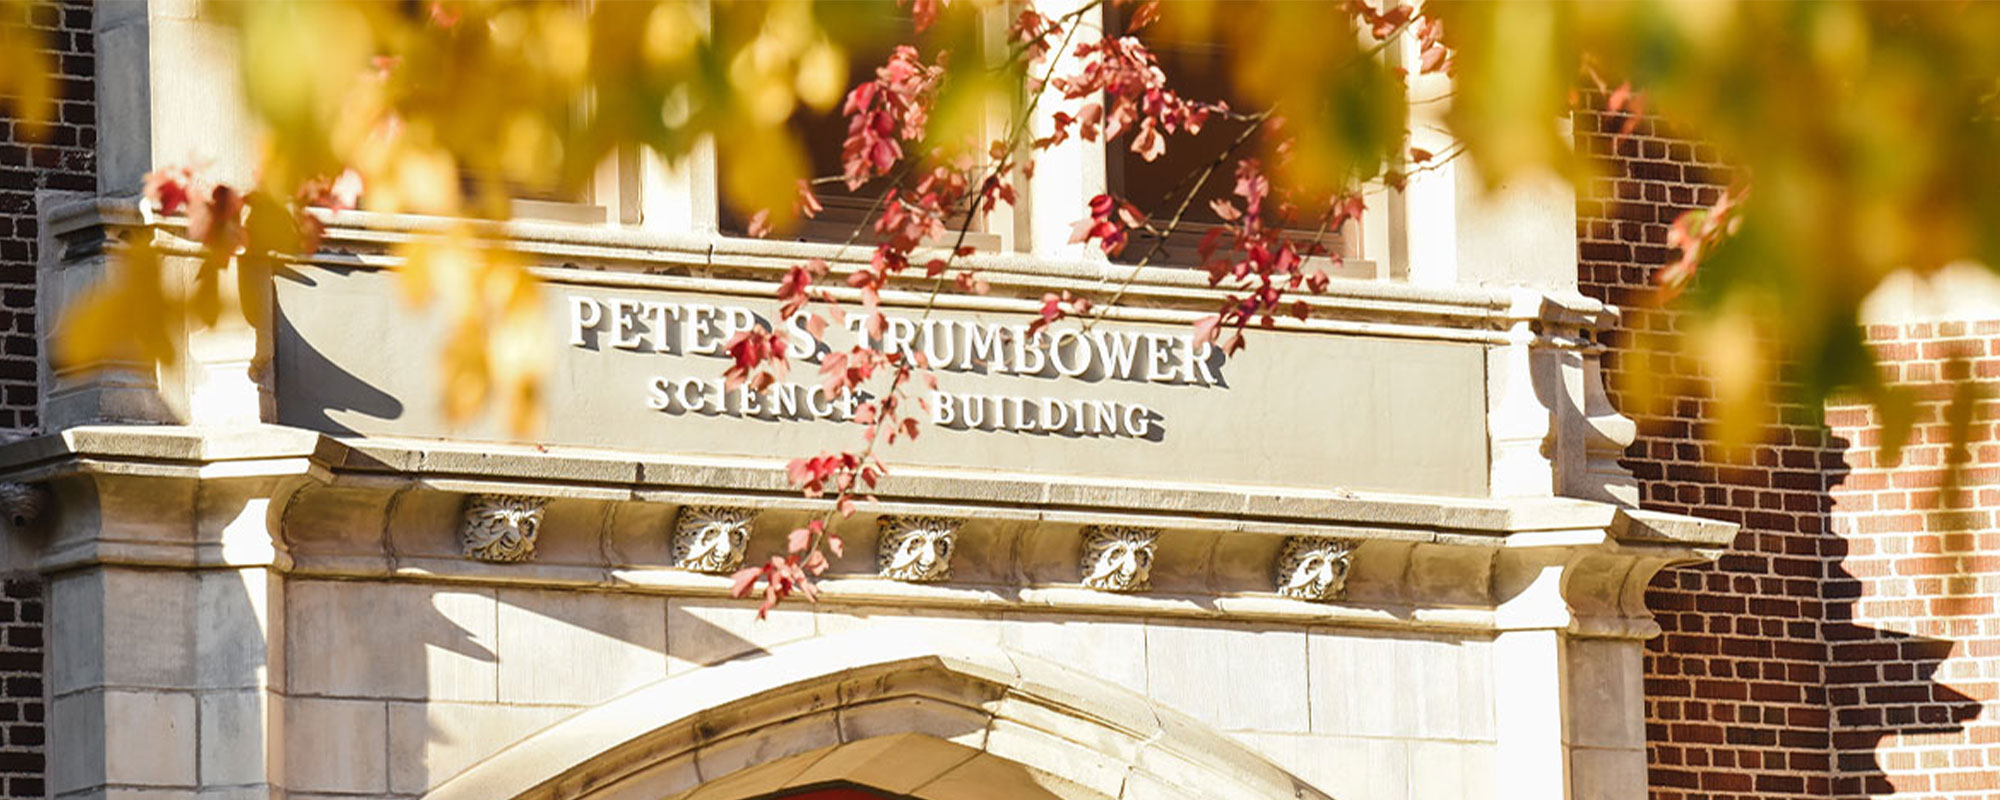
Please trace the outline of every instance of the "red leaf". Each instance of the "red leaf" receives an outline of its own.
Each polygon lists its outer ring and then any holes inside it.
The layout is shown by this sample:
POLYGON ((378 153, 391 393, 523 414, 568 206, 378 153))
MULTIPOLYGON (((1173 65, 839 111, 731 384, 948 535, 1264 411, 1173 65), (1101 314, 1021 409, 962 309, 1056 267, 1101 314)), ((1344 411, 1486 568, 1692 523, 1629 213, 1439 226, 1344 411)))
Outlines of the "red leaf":
POLYGON ((1217 327, 1221 321, 1220 315, 1210 315, 1193 323, 1193 340, 1196 344, 1213 342, 1216 335, 1217 327))
POLYGON ((1131 13, 1131 19, 1126 28, 1127 34, 1135 34, 1158 19, 1160 5, 1158 0, 1147 0, 1138 5, 1131 13))
POLYGON ((758 578, 764 571, 762 565, 742 568, 732 575, 732 586, 731 593, 733 597, 740 598, 746 596, 758 578))
POLYGON ((788 536, 788 552, 799 553, 806 551, 811 545, 813 533, 807 528, 801 527, 791 531, 788 536))

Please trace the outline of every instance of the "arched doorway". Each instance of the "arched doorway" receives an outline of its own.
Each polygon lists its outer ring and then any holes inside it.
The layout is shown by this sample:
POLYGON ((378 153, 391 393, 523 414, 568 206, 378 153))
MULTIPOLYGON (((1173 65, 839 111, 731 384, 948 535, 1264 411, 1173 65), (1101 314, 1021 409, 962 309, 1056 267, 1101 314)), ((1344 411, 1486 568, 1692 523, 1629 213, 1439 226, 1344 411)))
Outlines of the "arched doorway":
POLYGON ((765 796, 762 800, 904 800, 904 797, 896 797, 858 786, 838 786, 832 787, 800 789, 765 796))
POLYGON ((567 719, 514 745, 436 787, 424 800, 1063 800, 1332 799, 1238 741, 1184 715, 1100 679, 987 642, 932 641, 862 630, 777 648, 765 656, 711 667, 658 682, 567 719))

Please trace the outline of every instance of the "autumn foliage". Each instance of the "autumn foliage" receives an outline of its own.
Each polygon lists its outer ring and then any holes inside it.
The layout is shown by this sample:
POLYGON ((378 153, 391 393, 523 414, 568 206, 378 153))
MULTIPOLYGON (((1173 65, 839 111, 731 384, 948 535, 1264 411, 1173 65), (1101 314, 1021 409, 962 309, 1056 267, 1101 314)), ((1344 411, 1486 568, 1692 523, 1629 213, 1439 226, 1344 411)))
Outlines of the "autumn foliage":
MULTIPOLYGON (((759 387, 811 367, 828 395, 863 391, 855 447, 794 460, 790 479, 806 494, 828 498, 828 514, 793 534, 790 552, 737 576, 738 593, 762 592, 767 604, 805 593, 840 545, 826 521, 853 512, 889 470, 880 449, 917 434, 932 367, 921 354, 882 347, 884 291, 984 293, 988 284, 968 263, 981 219, 1017 202, 1041 155, 1081 139, 1155 163, 1202 136, 1224 145, 1163 197, 1092 196, 1072 238, 1131 266, 1105 292, 1050 291, 1031 329, 1068 319, 1090 327, 1177 234, 1198 227, 1197 266, 1225 296, 1192 330, 1196 342, 1234 353, 1283 315, 1308 316, 1299 294, 1325 291, 1370 189, 1401 190, 1414 176, 1464 156, 1491 185, 1538 173, 1590 179, 1558 122, 1588 87, 1631 122, 1661 112, 1716 142, 1744 180, 1714 208, 1678 221, 1669 237, 1681 257, 1660 273, 1670 293, 1685 290, 1710 330, 1776 332, 1733 348, 1718 397, 1752 397, 1781 349, 1814 353, 1808 390, 1879 386, 1851 331, 1859 301, 1890 271, 1968 260, 2000 264, 2000 238, 1984 234, 2000 210, 2000 182, 1982 174, 1991 144, 2000 11, 1982 4, 1754 3, 1237 2, 1096 0, 1040 10, 1031 4, 935 0, 862 3, 507 0, 277 0, 204 7, 240 36, 244 101, 263 129, 264 158, 255 183, 216 182, 198 164, 158 170, 145 185, 151 207, 205 254, 190 287, 166 278, 155 238, 135 237, 123 247, 121 271, 63 318, 61 360, 176 359, 169 329, 237 313, 260 325, 265 284, 284 259, 315 249, 327 215, 348 209, 441 216, 459 222, 397 250, 406 294, 452 320, 442 357, 448 409, 464 418, 497 407, 522 432, 540 419, 539 285, 503 234, 516 196, 574 197, 607 162, 644 150, 670 162, 713 147, 723 202, 761 236, 824 213, 823 192, 881 187, 848 243, 870 248, 866 263, 848 271, 816 259, 789 267, 773 289, 784 317, 806 313, 809 333, 851 326, 860 344, 793 364, 785 330, 741 330, 728 343, 727 383, 759 387), (1185 93, 1151 43, 1169 39, 1221 42, 1231 97, 1185 93), (792 124, 805 111, 844 118, 838 164, 812 164, 792 124), (888 42, 862 21, 893 15, 905 20, 888 42), (888 57, 849 77, 849 55, 874 49, 888 57)), ((13 44, 32 32, 0 24, 0 88, 31 127, 47 98, 46 68, 13 44)))

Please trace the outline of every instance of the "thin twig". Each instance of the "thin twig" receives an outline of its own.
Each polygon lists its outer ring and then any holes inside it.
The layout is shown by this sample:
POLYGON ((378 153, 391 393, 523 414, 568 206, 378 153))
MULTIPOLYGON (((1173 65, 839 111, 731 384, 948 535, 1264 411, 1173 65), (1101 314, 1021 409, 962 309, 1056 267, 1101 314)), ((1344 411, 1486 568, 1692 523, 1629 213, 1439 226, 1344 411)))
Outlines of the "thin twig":
MULTIPOLYGON (((919 321, 929 319, 951 266, 957 260, 977 216, 979 202, 985 198, 986 187, 1009 167, 1010 157, 997 160, 971 194, 953 246, 945 259, 945 265, 934 278, 919 321)), ((1054 51, 1040 83, 1045 87, 1053 76, 1061 53, 1066 52, 1078 28, 1077 20, 1085 13, 1099 6, 1103 0, 1093 1, 1057 19, 1065 24, 1062 42, 1054 51)), ((1034 96, 1010 127, 1005 152, 1012 154, 1019 148, 1025 131, 1030 127, 1042 97, 1047 92, 1046 88, 1034 96)), ((912 370, 913 359, 907 355, 894 371, 885 397, 895 396, 912 370)), ((879 419, 856 462, 858 470, 867 468, 881 436, 879 419)), ((833 508, 819 513, 818 518, 826 522, 840 508, 840 500, 854 495, 851 490, 860 480, 857 474, 847 489, 838 490, 833 508)), ((805 552, 817 550, 824 542, 827 526, 823 524, 805 552)), ((879 209, 883 198, 879 197, 868 213, 871 218, 879 209)), ((849 243, 859 236, 858 228, 849 243)), ((902 173, 907 174, 907 164, 902 173)))
POLYGON ((1194 198, 1219 166, 1224 163, 1261 128, 1263 122, 1271 116, 1275 109, 1267 109, 1252 117, 1255 121, 1233 140, 1230 145, 1204 166, 1194 184, 1185 194, 1165 230, 1147 253, 1135 264, 1110 298, 1100 305, 1096 313, 1084 322, 1082 329, 1087 332, 1113 306, 1121 300, 1143 269, 1156 256, 1164 250, 1171 236, 1177 229, 1194 198))

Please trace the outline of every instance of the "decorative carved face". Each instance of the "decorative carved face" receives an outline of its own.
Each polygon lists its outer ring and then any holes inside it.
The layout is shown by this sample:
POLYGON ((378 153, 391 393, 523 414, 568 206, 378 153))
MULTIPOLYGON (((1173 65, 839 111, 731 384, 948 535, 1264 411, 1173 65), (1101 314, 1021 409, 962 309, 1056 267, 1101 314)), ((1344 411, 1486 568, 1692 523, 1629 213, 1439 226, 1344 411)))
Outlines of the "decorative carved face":
POLYGON ((961 523, 956 520, 940 518, 887 517, 882 520, 878 551, 879 574, 883 577, 912 582, 929 582, 946 580, 949 576, 951 556, 955 547, 955 537, 961 523))
POLYGON ((1148 588, 1155 547, 1159 531, 1155 529, 1114 526, 1093 526, 1085 529, 1085 543, 1082 564, 1083 584, 1088 587, 1105 591, 1128 592, 1142 591, 1148 588))
POLYGON ((1279 562, 1277 573, 1278 592, 1284 596, 1303 600, 1320 601, 1337 600, 1343 596, 1352 556, 1357 542, 1324 537, 1291 537, 1287 541, 1279 562))
POLYGON ((547 503, 546 499, 496 495, 473 495, 468 498, 459 533, 464 554, 468 557, 489 562, 524 562, 533 556, 538 532, 547 503))
POLYGON ((679 510, 673 541, 673 554, 676 568, 708 573, 725 573, 735 571, 742 562, 751 532, 751 525, 756 513, 755 509, 706 506, 684 506, 679 510))

